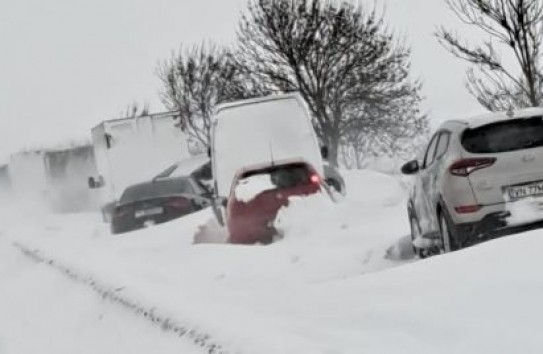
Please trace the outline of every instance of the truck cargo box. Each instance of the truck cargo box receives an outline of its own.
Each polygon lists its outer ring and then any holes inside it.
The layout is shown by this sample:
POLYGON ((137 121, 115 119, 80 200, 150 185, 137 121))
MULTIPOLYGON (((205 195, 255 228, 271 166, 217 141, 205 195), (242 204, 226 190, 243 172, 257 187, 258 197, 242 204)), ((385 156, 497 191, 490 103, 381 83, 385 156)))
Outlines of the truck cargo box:
POLYGON ((92 141, 98 174, 89 178, 89 184, 99 190, 102 206, 111 203, 118 199, 126 187, 152 179, 155 175, 177 161, 190 156, 187 135, 175 124, 178 115, 175 111, 132 118, 127 118, 104 121, 92 129, 92 141))

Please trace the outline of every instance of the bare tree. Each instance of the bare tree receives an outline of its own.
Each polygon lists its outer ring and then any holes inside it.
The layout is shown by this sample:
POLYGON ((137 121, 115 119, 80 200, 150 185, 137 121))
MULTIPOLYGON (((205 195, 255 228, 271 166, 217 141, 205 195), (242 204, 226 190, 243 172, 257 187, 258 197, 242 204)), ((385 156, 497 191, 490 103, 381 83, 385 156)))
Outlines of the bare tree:
POLYGON ((428 122, 425 116, 420 113, 418 105, 420 98, 416 95, 398 97, 396 101, 386 107, 382 108, 377 105, 365 108, 364 112, 360 113, 363 117, 359 121, 359 125, 350 130, 342 136, 341 144, 343 161, 351 167, 364 168, 367 160, 384 156, 400 161, 410 158, 416 153, 417 141, 427 137, 428 128, 428 122))
POLYGON ((250 84, 250 78, 239 71, 232 61, 229 51, 211 44, 201 44, 184 51, 159 65, 157 73, 162 83, 162 90, 160 94, 163 104, 170 110, 180 112, 179 126, 190 135, 190 137, 200 144, 205 147, 209 146, 211 118, 214 109, 217 104, 237 99, 247 98, 257 94, 255 86, 250 84))
POLYGON ((324 0, 251 0, 242 18, 238 32, 239 46, 238 65, 254 75, 271 91, 300 91, 314 116, 314 125, 321 142, 329 147, 331 163, 337 164, 338 150, 344 136, 353 130, 360 130, 378 120, 382 123, 396 124, 395 120, 380 120, 372 112, 387 116, 396 110, 395 105, 402 104, 402 97, 412 97, 413 111, 406 110, 406 116, 393 115, 398 120, 425 120, 424 116, 417 116, 420 85, 409 80, 409 52, 388 32, 382 19, 375 11, 364 14, 361 8, 339 1, 334 3, 324 0))
POLYGON ((456 34, 441 27, 436 34, 441 43, 455 56, 473 64, 467 74, 467 86, 472 95, 476 97, 481 105, 490 110, 505 110, 516 107, 538 106, 543 103, 543 69, 541 55, 541 48, 543 36, 543 1, 537 0, 446 0, 447 4, 463 23, 481 30, 488 38, 478 45, 469 45, 456 34), (514 58, 514 65, 510 65, 501 57, 502 51, 514 58))

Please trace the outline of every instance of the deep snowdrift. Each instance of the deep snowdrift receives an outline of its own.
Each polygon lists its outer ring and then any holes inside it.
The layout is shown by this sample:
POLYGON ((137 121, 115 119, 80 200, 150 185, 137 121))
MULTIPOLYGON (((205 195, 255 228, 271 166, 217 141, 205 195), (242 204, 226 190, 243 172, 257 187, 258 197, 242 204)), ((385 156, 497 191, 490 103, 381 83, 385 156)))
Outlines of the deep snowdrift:
POLYGON ((191 346, 159 331, 149 330, 149 325, 141 321, 134 320, 133 316, 103 300, 84 288, 67 280, 65 276, 53 271, 44 265, 38 266, 31 262, 21 254, 15 252, 4 236, 0 235, 0 354, 35 354, 52 353, 56 354, 137 353, 201 353, 191 346))
MULTIPOLYGON (((243 353, 506 353, 520 350, 524 353, 540 353, 543 347, 540 298, 543 291, 543 277, 537 271, 543 264, 543 240, 540 231, 501 239, 462 251, 417 262, 399 260, 391 256, 390 247, 409 234, 405 211, 405 193, 396 179, 390 176, 368 171, 346 172, 348 196, 337 204, 316 197, 294 201, 289 209, 281 212, 276 225, 285 232, 284 238, 268 246, 246 246, 219 244, 193 244, 193 235, 213 216, 209 210, 169 223, 118 237, 111 236, 97 215, 52 216, 45 214, 21 221, 12 216, 11 224, 0 227, 3 240, 16 240, 80 274, 92 276, 121 294, 181 323, 207 333, 227 348, 243 353)), ((40 298, 45 306, 70 296, 68 280, 59 280, 58 297, 40 298)), ((22 329, 29 316, 6 322, 0 316, 0 343, 14 337, 1 329, 11 324, 22 329)), ((34 282, 44 287, 57 285, 44 276, 41 281, 30 276, 16 284, 20 289, 35 288, 34 282)), ((74 336, 86 326, 77 322, 66 322, 74 336)), ((14 309, 37 296, 25 296, 21 289, 14 309)), ((0 278, 9 277, 16 279, 18 266, 0 273, 0 278)), ((79 303, 91 314, 97 308, 90 299, 79 303)), ((105 344, 113 353, 124 350, 105 338, 105 344)), ((54 332, 44 351, 50 352, 58 339, 54 332)), ((54 307, 42 316, 54 316, 55 310, 66 316, 60 308, 54 307)), ((149 327, 149 336, 161 338, 156 329, 149 327)), ((10 299, 0 292, 0 304, 9 303, 10 299)))

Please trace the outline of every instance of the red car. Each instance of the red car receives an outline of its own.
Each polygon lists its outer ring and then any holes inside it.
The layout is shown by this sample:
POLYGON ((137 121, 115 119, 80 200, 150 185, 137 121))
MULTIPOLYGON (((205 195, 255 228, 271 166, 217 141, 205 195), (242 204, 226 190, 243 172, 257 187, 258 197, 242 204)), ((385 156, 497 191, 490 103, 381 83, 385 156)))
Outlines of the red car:
POLYGON ((229 242, 238 244, 271 243, 276 233, 273 224, 280 208, 288 204, 289 196, 304 196, 316 193, 321 190, 321 178, 313 167, 305 163, 297 162, 244 170, 235 178, 226 209, 226 222, 229 234, 229 242), (240 188, 256 183, 255 191, 248 196, 240 196, 240 188))

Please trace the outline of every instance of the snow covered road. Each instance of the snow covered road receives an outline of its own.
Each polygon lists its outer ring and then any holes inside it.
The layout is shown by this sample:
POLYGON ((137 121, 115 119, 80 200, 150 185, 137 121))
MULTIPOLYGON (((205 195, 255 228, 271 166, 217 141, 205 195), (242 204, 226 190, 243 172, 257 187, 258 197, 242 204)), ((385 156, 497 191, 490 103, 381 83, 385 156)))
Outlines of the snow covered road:
MULTIPOLYGON (((290 222, 294 217, 284 217, 283 226, 291 236, 271 246, 242 246, 203 244, 193 246, 193 236, 200 225, 213 217, 209 210, 168 224, 118 237, 112 237, 96 215, 64 215, 34 214, 30 220, 13 215, 2 231, 11 242, 17 242, 30 251, 39 250, 39 254, 83 277, 92 277, 109 289, 120 289, 119 294, 131 300, 136 299, 142 307, 155 309, 165 317, 173 319, 185 327, 212 334, 213 338, 230 348, 244 348, 243 352, 290 352, 286 348, 299 341, 297 334, 283 335, 285 341, 277 341, 274 321, 269 315, 275 311, 272 304, 289 303, 290 298, 303 287, 396 265, 396 261, 384 259, 387 249, 399 235, 405 234, 406 223, 399 223, 393 233, 376 231, 376 224, 383 221, 383 211, 403 212, 403 192, 394 179, 378 174, 370 173, 362 177, 354 177, 357 183, 374 183, 374 192, 382 195, 378 197, 366 193, 360 201, 355 198, 334 211, 337 206, 316 201, 314 216, 322 220, 317 223, 296 217, 297 223, 290 222), (360 213, 375 208, 371 222, 360 225, 360 213), (270 334, 269 340, 263 343, 261 335, 270 334), (306 230, 305 223, 312 228, 306 230)), ((297 323, 287 318, 282 320, 286 328, 297 323)))
POLYGON ((78 352, 80 343, 101 352, 147 353, 151 350, 164 353, 176 350, 183 353, 203 352, 192 338, 165 332, 114 301, 104 301, 85 283, 72 281, 57 269, 66 269, 107 289, 113 289, 120 299, 129 300, 180 327, 209 336, 205 339, 227 352, 244 353, 312 353, 334 354, 369 353, 508 353, 520 350, 524 353, 539 353, 543 351, 542 324, 543 277, 538 270, 543 264, 543 233, 539 231, 501 239, 462 251, 422 261, 390 259, 388 249, 408 233, 403 191, 392 177, 372 172, 347 175, 349 198, 336 205, 320 200, 299 200, 280 216, 278 224, 285 231, 285 238, 269 246, 240 246, 220 244, 193 244, 193 236, 199 226, 211 217, 211 211, 206 211, 163 225, 117 237, 112 237, 96 215, 36 215, 31 219, 10 218, 0 229, 0 281, 10 290, 0 292, 0 354, 78 352), (53 262, 54 266, 34 264, 12 246, 13 241, 53 262), (21 344, 28 325, 37 336, 28 344, 21 344), (135 336, 134 343, 125 343, 129 334, 135 336), (73 340, 65 341, 65 333, 73 340))
POLYGON ((117 306, 97 296, 88 289, 68 280, 63 274, 53 271, 46 265, 34 263, 15 249, 0 235, 0 354, 23 354, 53 353, 57 354, 90 353, 147 353, 151 352, 166 353, 202 353, 190 344, 166 333, 150 330, 148 325, 117 306))

